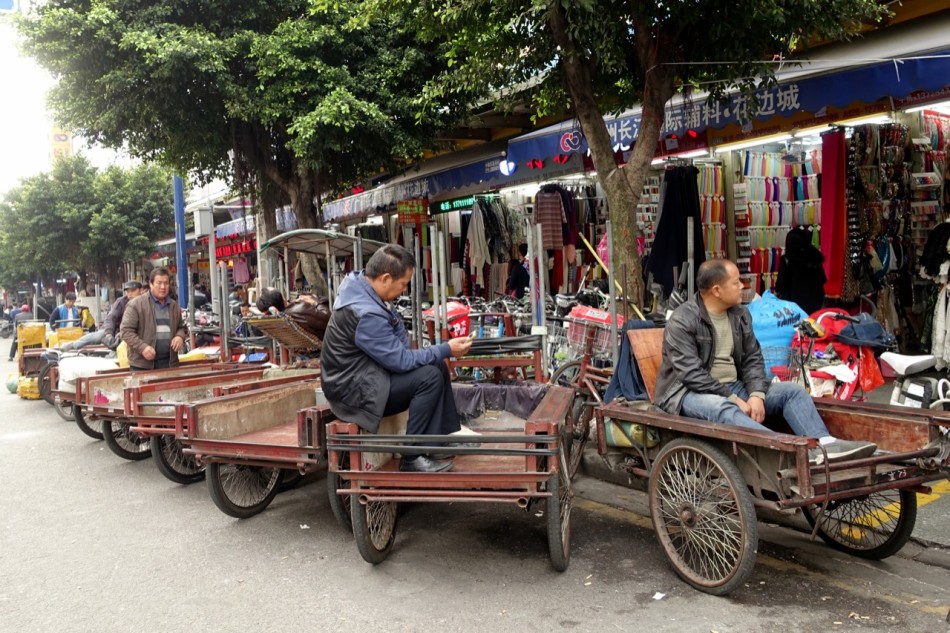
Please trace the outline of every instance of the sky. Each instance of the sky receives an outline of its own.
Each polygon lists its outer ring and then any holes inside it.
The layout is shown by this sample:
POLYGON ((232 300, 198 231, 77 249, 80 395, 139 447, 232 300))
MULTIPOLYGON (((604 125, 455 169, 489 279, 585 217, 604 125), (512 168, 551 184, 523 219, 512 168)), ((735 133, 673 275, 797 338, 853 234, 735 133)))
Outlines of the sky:
POLYGON ((6 192, 22 178, 50 169, 50 146, 51 118, 46 112, 45 95, 53 83, 52 78, 30 59, 21 55, 18 50, 16 30, 5 17, 0 17, 0 89, 5 96, 0 97, 0 194, 6 192))
MULTIPOLYGON (((0 197, 22 179, 51 169, 51 134, 54 120, 46 107, 45 96, 54 83, 52 77, 29 57, 22 55, 18 49, 18 36, 15 28, 4 14, 0 13, 0 94, 6 95, 0 98, 0 197)), ((74 141, 74 150, 82 153, 98 167, 103 168, 113 163, 128 167, 132 162, 126 157, 100 147, 89 148, 80 138, 74 141)))

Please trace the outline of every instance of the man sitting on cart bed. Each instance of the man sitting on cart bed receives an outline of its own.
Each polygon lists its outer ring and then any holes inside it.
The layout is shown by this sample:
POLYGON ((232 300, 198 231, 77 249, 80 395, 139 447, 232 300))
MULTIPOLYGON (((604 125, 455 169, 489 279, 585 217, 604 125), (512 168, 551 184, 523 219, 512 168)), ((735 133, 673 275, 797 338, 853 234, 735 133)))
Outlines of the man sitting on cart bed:
MULTIPOLYGON (((411 349, 402 319, 389 303, 404 293, 412 277, 415 261, 411 253, 399 245, 387 245, 374 252, 362 273, 350 273, 341 284, 323 341, 321 356, 321 384, 331 410, 340 419, 355 423, 368 432, 377 433, 381 418, 408 410, 407 435, 447 435, 462 432, 445 360, 450 357, 463 357, 473 345, 470 338, 455 338, 448 342, 419 349, 411 349)), ((400 470, 414 472, 442 472, 452 468, 452 461, 439 459, 434 455, 405 455, 400 462, 400 470)))
MULTIPOLYGON (((873 443, 848 441, 832 437, 817 411, 813 401, 801 385, 794 383, 770 383, 766 376, 764 360, 758 343, 753 333, 750 313, 741 303, 742 285, 738 268, 729 260, 713 259, 701 264, 696 275, 697 295, 677 308, 665 326, 661 364, 656 381, 656 405, 668 413, 737 426, 763 430, 766 415, 782 415, 795 434, 818 438, 830 461, 871 456, 877 448, 873 443)), ((824 457, 817 447, 809 452, 811 459, 819 463, 824 457)))

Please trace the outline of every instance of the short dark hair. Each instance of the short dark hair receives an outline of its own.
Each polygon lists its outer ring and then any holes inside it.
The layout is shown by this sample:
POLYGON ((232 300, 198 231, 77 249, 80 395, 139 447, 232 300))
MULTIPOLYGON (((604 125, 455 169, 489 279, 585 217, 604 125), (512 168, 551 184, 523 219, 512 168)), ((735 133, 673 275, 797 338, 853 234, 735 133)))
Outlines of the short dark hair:
POLYGON ((76 299, 76 294, 73 292, 66 292, 64 298, 65 301, 75 301, 76 299))
POLYGON ((167 268, 163 267, 159 267, 152 269, 149 275, 149 284, 154 283, 155 278, 159 276, 164 276, 169 278, 170 281, 171 277, 171 273, 167 268))
POLYGON ((268 288, 262 292, 256 303, 256 306, 259 311, 266 313, 270 307, 275 307, 278 311, 282 312, 285 310, 286 306, 282 293, 278 290, 274 288, 268 288))
POLYGON ((523 257, 527 257, 528 249, 527 244, 523 243, 518 245, 519 251, 523 257))
POLYGON ((399 279, 403 277, 407 270, 416 266, 415 258, 406 248, 393 244, 387 244, 376 251, 366 264, 364 272, 367 278, 374 279, 388 273, 394 278, 399 279))
POLYGON ((715 285, 722 284, 727 279, 729 274, 728 265, 732 263, 728 260, 722 259, 711 259, 704 262, 699 266, 696 277, 696 285, 698 290, 702 293, 710 291, 715 285))

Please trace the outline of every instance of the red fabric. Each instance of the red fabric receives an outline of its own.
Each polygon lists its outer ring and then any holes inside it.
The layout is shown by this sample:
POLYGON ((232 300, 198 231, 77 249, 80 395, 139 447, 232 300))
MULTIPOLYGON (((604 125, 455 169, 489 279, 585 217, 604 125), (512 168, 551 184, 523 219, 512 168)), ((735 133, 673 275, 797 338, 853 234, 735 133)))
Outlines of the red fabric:
POLYGON ((824 267, 827 280, 824 287, 825 295, 834 298, 840 297, 843 285, 847 238, 846 181, 846 159, 845 132, 839 131, 822 135, 822 218, 820 234, 821 251, 825 258, 824 267))
POLYGON ((552 294, 559 292, 564 280, 564 273, 563 269, 564 261, 564 256, 563 249, 559 248, 554 249, 553 262, 553 269, 551 272, 551 288, 549 289, 552 294))

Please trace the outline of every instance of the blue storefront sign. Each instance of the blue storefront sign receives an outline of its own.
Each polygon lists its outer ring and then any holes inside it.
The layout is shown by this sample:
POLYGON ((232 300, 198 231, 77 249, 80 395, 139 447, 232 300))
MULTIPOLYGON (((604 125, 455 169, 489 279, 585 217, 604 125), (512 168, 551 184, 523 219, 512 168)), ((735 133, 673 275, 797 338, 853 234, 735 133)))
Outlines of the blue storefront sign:
MULTIPOLYGON (((731 124, 747 126, 751 120, 764 121, 777 116, 789 118, 806 113, 817 116, 828 108, 842 109, 857 103, 870 104, 885 98, 900 100, 916 92, 939 92, 950 84, 950 50, 869 65, 782 83, 756 92, 755 101, 747 94, 735 94, 725 103, 708 103, 703 99, 667 106, 660 135, 682 135, 692 130, 718 129, 731 124)), ((507 158, 517 164, 579 151, 586 152, 588 145, 578 122, 570 121, 552 127, 549 133, 527 135, 509 142, 507 158)), ((604 120, 616 150, 625 151, 639 136, 641 112, 632 112, 604 120)))

